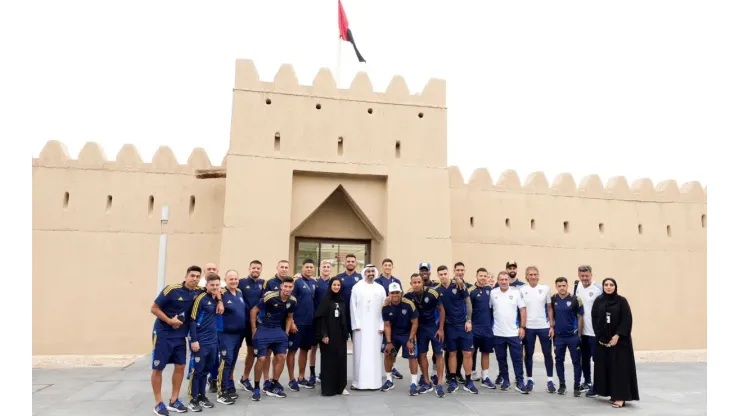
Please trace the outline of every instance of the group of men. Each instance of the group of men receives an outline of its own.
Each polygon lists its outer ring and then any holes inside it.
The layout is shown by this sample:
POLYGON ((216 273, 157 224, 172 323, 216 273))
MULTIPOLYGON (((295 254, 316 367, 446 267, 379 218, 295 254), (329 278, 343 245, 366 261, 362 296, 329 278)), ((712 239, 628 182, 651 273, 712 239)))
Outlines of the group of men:
MULTIPOLYGON (((431 279, 431 265, 423 262, 411 277, 411 287, 404 295, 402 281, 392 275, 393 260, 383 259, 381 273, 370 264, 358 274, 356 257, 350 254, 345 257, 344 270, 339 276, 349 332, 354 346, 354 376, 351 389, 388 391, 394 387, 394 380, 404 378, 395 367, 397 351, 408 360, 411 372, 410 395, 433 392, 439 397, 457 390, 460 383, 467 392, 478 393, 474 380, 486 388, 507 390, 511 387, 507 361, 507 349, 513 364, 517 391, 526 394, 533 390, 532 359, 537 338, 543 351, 548 380, 547 391, 565 394, 564 362, 565 350, 569 348, 574 367, 576 396, 589 389, 591 381, 590 361, 595 342, 590 320, 590 307, 602 289, 591 283, 591 267, 579 266, 579 281, 573 295, 568 292, 568 281, 563 277, 556 280, 557 293, 551 297, 549 286, 539 284, 539 272, 533 265, 526 269, 527 284, 517 279, 517 263, 511 262, 495 278, 484 268, 477 269, 475 283, 465 282, 465 265, 461 262, 456 263, 451 274, 445 265, 437 268, 438 282, 431 279), (499 372, 494 382, 488 377, 490 354, 495 351, 499 372), (556 391, 552 377, 552 341, 555 345, 556 364, 560 386, 556 391), (434 355, 433 369, 437 373, 430 376, 427 355, 430 343, 434 355), (480 352, 481 377, 475 373, 477 352, 480 352), (377 326, 377 331, 362 330, 369 323, 377 326), (526 367, 527 379, 525 383, 522 367, 526 367), (362 281, 374 284, 357 286, 362 281), (581 368, 585 380, 581 384, 581 368)), ((288 364, 288 390, 313 389, 320 380, 315 371, 317 341, 313 326, 314 311, 328 290, 333 267, 329 261, 321 261, 317 277, 314 262, 307 258, 302 264, 300 273, 291 278, 289 261, 278 261, 275 276, 262 280, 262 262, 255 260, 250 263, 249 276, 240 278, 236 270, 228 270, 221 280, 216 264, 188 267, 184 282, 164 287, 150 309, 156 317, 153 334, 152 385, 155 398, 154 414, 167 415, 171 412, 201 411, 214 406, 206 396, 206 390, 217 395, 217 401, 227 405, 235 403, 237 386, 251 393, 251 400, 260 401, 262 393, 277 398, 287 397, 279 378, 288 364), (161 395, 162 372, 167 364, 174 364, 171 397, 165 402, 161 395), (247 344, 247 355, 242 375, 235 384, 233 374, 242 342, 247 344), (180 387, 184 378, 188 348, 191 353, 188 372, 188 406, 179 400, 180 387), (296 354, 298 358, 298 375, 294 372, 296 354), (306 378, 307 363, 311 372, 306 378)))

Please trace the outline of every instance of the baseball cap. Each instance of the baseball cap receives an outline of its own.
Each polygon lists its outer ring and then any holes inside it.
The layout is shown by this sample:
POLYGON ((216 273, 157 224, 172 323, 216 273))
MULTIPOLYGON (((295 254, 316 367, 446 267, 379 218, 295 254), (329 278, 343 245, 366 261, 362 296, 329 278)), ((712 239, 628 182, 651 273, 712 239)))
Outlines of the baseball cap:
POLYGON ((394 282, 389 285, 389 293, 397 292, 401 292, 401 287, 398 283, 394 282))
POLYGON ((426 262, 421 262, 419 266, 419 270, 423 269, 421 268, 426 268, 426 269, 431 271, 431 264, 426 262))
POLYGON ((507 262, 506 264, 506 268, 513 267, 517 267, 517 263, 515 261, 513 262, 507 262))

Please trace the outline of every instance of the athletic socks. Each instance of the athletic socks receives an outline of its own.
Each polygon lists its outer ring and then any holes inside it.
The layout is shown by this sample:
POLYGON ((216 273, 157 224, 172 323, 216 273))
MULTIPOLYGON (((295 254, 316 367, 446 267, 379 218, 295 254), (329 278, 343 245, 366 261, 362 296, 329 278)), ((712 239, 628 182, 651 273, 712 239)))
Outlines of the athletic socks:
POLYGON ((386 374, 387 380, 388 381, 392 382, 392 377, 391 372, 387 372, 386 374))
POLYGON ((471 382, 471 374, 466 374, 465 378, 466 382, 467 383, 471 382))
POLYGON ((482 378, 484 381, 487 377, 488 379, 488 370, 482 370, 482 378))
POLYGON ((316 373, 315 375, 315 366, 311 366, 309 367, 310 369, 310 376, 311 376, 315 377, 316 373))
POLYGON ((412 374, 411 377, 411 384, 417 384, 418 380, 418 375, 416 374, 412 374))

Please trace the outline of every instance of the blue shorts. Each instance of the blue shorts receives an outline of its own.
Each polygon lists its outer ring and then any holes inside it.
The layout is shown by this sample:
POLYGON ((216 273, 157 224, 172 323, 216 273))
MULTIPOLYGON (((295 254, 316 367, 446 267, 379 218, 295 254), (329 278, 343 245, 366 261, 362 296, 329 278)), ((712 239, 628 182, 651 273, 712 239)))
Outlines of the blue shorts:
POLYGON ((473 333, 473 340, 474 348, 478 350, 482 353, 492 353, 494 350, 494 341, 492 329, 485 327, 473 327, 472 331, 473 333))
POLYGON ((448 352, 455 351, 472 351, 474 346, 473 343, 473 333, 465 331, 464 325, 445 325, 445 348, 448 352))
MULTIPOLYGON (((410 352, 407 347, 407 343, 409 338, 408 334, 404 335, 392 335, 391 337, 392 345, 397 351, 400 350, 402 351, 402 357, 406 359, 413 358, 417 358, 416 351, 416 345, 414 345, 414 350, 410 352)), ((385 352, 386 343, 384 337, 381 347, 381 352, 385 352)))
POLYGON ((429 343, 431 342, 432 347, 432 351, 437 355, 442 354, 444 347, 443 343, 437 338, 435 334, 436 334, 438 327, 426 326, 418 326, 417 336, 418 350, 419 354, 426 354, 429 349, 429 343))
POLYGON ((153 337, 152 366, 152 370, 163 370, 167 364, 184 365, 186 364, 187 349, 185 338, 158 338, 155 331, 153 337))
POLYGON ((297 325, 298 331, 294 334, 290 334, 288 337, 288 351, 295 351, 299 349, 306 350, 310 350, 313 346, 318 344, 316 338, 316 334, 312 325, 297 325))
POLYGON ((288 348, 288 336, 282 328, 270 328, 260 327, 257 330, 253 339, 253 343, 255 350, 255 356, 260 357, 266 357, 269 349, 276 355, 285 354, 288 348))

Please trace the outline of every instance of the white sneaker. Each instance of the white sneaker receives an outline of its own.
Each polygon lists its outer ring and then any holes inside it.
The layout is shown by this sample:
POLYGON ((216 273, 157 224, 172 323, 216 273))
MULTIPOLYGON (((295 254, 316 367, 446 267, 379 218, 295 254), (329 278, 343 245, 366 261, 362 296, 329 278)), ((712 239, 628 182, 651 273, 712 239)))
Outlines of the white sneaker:
POLYGON ((349 395, 349 393, 347 389, 344 389, 342 393, 342 395, 349 395))
POLYGON ((480 376, 479 378, 478 373, 477 371, 473 371, 471 374, 471 380, 476 382, 479 381, 480 381, 480 376))

